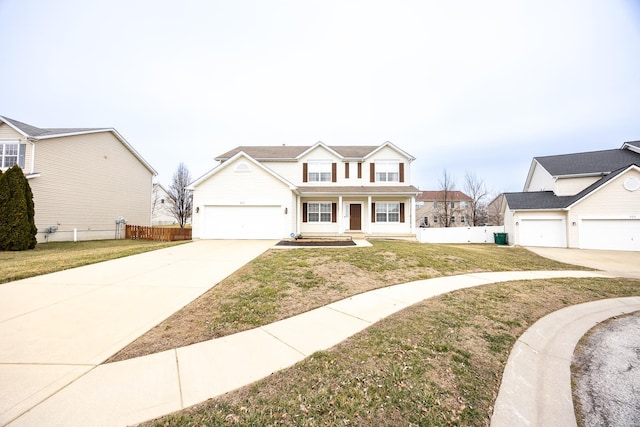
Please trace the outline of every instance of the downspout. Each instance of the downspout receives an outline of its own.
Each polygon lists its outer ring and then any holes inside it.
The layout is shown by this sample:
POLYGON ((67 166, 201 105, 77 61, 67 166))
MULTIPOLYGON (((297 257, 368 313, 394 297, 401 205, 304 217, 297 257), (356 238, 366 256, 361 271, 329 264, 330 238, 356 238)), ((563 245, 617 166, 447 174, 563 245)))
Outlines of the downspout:
POLYGON ((35 143, 33 138, 27 136, 26 141, 30 143, 32 148, 31 152, 30 161, 30 169, 29 173, 33 175, 35 168, 35 143))

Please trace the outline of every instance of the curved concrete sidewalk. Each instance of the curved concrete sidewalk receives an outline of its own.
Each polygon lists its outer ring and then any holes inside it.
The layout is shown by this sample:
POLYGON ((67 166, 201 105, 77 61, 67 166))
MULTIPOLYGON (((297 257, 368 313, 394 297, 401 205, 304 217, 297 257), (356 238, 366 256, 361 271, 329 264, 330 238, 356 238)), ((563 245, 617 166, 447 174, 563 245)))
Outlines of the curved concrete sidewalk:
POLYGON ((511 352, 505 369, 491 422, 492 427, 535 426, 577 426, 573 405, 570 368, 575 347, 582 336, 598 323, 615 316, 640 310, 640 297, 629 297, 596 301, 568 307, 552 313, 537 321, 518 339, 511 352))
POLYGON ((417 281, 379 289, 362 294, 262 327, 206 342, 125 361, 97 366, 28 412, 11 422, 10 426, 55 425, 100 425, 109 426, 134 424, 179 410, 261 379, 276 371, 290 366, 315 352, 329 348, 385 317, 425 299, 454 290, 504 281, 564 277, 608 277, 600 273, 587 271, 527 271, 479 273, 417 281))

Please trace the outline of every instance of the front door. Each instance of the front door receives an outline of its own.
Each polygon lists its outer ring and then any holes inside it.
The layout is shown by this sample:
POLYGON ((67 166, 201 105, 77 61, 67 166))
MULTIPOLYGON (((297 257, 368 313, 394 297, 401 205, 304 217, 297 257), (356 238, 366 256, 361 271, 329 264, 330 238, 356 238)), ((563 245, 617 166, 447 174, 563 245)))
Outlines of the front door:
POLYGON ((361 230, 361 214, 362 204, 350 204, 349 212, 350 214, 350 231, 357 231, 361 230))

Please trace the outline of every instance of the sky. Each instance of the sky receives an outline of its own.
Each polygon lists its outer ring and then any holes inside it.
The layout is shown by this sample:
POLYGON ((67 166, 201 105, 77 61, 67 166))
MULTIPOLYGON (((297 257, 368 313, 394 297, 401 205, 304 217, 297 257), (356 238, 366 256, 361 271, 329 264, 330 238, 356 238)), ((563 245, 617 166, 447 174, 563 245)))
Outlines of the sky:
POLYGON ((0 114, 38 127, 114 127, 159 173, 157 180, 168 186, 180 161, 186 165, 195 179, 217 165, 213 158, 239 145, 311 145, 320 140, 328 145, 377 145, 390 141, 416 158, 411 167, 411 183, 423 190, 438 190, 445 169, 462 191, 466 173, 474 174, 493 193, 522 190, 532 157, 618 148, 626 141, 640 140, 640 0, 432 1, 185 0, 180 2, 160 0, 0 0, 0 114))

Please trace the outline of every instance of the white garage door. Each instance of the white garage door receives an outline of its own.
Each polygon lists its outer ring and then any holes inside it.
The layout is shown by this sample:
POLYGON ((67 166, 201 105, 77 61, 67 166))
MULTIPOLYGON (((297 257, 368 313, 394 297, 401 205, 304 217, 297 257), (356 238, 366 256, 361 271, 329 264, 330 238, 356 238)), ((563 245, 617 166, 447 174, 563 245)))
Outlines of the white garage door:
POLYGON ((202 234, 204 239, 277 239, 282 238, 283 222, 283 209, 279 206, 209 206, 204 209, 205 216, 203 221, 204 229, 202 234))
POLYGON ((580 248, 587 249, 622 250, 627 251, 640 251, 640 219, 582 219, 581 224, 579 241, 580 243, 580 248))
POLYGON ((520 219, 519 228, 520 246, 555 247, 567 247, 566 238, 566 233, 565 220, 560 218, 550 218, 546 219, 520 219))

